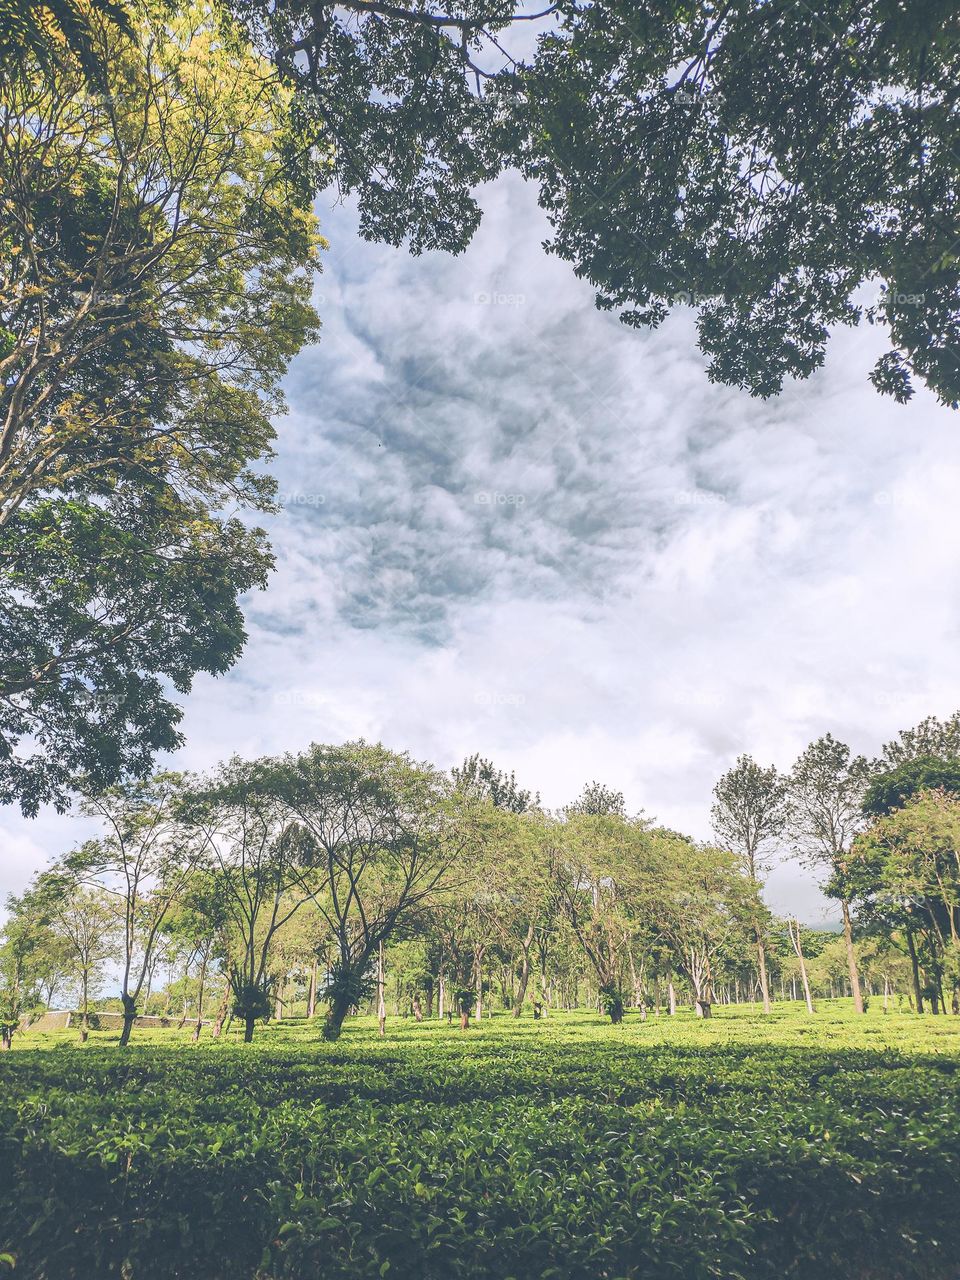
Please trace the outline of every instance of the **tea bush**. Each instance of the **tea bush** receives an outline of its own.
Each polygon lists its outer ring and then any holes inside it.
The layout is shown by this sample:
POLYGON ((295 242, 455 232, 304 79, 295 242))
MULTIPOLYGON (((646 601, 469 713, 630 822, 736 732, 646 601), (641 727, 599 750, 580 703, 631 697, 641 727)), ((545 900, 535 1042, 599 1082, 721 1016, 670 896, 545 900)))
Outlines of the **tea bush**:
POLYGON ((615 1027, 591 1015, 554 1015, 534 1024, 500 1016, 464 1033, 443 1023, 393 1023, 382 1040, 367 1020, 349 1025, 340 1043, 323 1043, 318 1027, 273 1023, 252 1047, 230 1039, 193 1045, 173 1032, 146 1033, 125 1052, 104 1032, 78 1050, 68 1032, 27 1038, 0 1062, 0 1252, 13 1256, 16 1277, 145 1280, 278 1280, 296 1277, 524 1280, 528 1277, 736 1279, 956 1280, 960 1273, 960 1031, 954 1020, 871 1012, 862 1020, 835 1006, 810 1019, 784 1005, 768 1020, 748 1008, 722 1010, 706 1024, 682 1014, 615 1027))

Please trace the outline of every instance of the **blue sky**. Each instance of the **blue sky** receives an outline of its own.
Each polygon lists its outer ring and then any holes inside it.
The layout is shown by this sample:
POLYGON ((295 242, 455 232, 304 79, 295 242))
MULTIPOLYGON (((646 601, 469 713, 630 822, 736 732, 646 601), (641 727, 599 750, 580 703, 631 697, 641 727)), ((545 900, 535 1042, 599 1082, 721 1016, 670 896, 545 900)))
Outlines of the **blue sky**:
MULTIPOLYGON (((540 248, 547 232, 532 191, 510 175, 484 191, 485 222, 469 251, 460 258, 422 257, 359 241, 351 208, 319 205, 330 249, 316 293, 324 324, 321 342, 296 358, 288 379, 289 415, 280 422, 276 471, 286 509, 268 521, 279 564, 269 589, 246 603, 250 639, 244 658, 226 678, 198 680, 184 719, 183 767, 202 768, 235 751, 253 755, 363 735, 446 767, 479 750, 559 807, 593 777, 625 791, 629 806, 698 837, 708 837, 711 785, 742 750, 786 768, 808 741, 828 731, 871 755, 901 728, 960 706, 957 644, 960 421, 925 393, 903 408, 876 395, 866 378, 884 340, 869 327, 836 335, 825 371, 768 403, 707 383, 690 313, 677 313, 655 334, 638 334, 593 308, 592 291, 540 248)), ((86 832, 81 819, 45 814, 30 824, 9 811, 0 815, 0 892, 20 889, 35 869, 86 832)), ((789 861, 770 879, 769 900, 816 923, 826 909, 805 872, 789 861)))

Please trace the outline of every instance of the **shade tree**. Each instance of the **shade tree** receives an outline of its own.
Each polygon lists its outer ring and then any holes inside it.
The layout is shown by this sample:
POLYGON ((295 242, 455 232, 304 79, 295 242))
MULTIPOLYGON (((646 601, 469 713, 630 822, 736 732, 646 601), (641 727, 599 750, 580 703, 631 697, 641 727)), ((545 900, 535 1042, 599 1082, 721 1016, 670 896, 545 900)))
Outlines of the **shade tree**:
MULTIPOLYGON (((714 787, 711 819, 715 834, 742 859, 745 870, 759 893, 772 864, 771 860, 787 826, 789 814, 789 789, 787 779, 773 766, 761 767, 747 754, 739 756, 733 767, 722 776, 714 787)), ((758 977, 765 1014, 770 1011, 771 1005, 766 959, 767 945, 763 913, 758 913, 754 928, 756 940, 758 977)))
MULTIPOLYGON (((789 831, 792 842, 806 863, 826 873, 828 883, 836 889, 843 890, 845 869, 853 838, 864 825, 863 805, 874 771, 865 756, 854 756, 847 745, 827 734, 809 745, 794 764, 789 777, 790 812, 789 831)), ((840 900, 850 985, 856 1011, 863 1014, 864 1007, 853 936, 849 894, 841 893, 840 900)))

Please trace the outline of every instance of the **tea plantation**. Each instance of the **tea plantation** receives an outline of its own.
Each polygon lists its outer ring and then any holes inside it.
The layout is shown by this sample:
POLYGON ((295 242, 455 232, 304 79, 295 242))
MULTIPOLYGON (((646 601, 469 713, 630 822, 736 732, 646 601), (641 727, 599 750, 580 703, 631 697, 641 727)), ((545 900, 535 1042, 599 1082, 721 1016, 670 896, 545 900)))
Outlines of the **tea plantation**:
POLYGON ((960 1020, 871 1010, 859 1020, 839 1001, 811 1018, 787 1004, 765 1019, 751 1007, 721 1009, 706 1023, 686 1013, 615 1026, 592 1014, 553 1015, 538 1023, 499 1016, 463 1033, 447 1024, 395 1021, 381 1040, 368 1020, 350 1022, 340 1043, 329 1045, 306 1023, 269 1024, 248 1047, 231 1038, 194 1046, 176 1033, 142 1033, 126 1052, 115 1048, 116 1033, 96 1033, 82 1050, 70 1032, 21 1037, 0 1068, 0 1276, 88 1280, 335 1278, 583 1278, 801 1280, 955 1280, 960 1274, 960 1020))

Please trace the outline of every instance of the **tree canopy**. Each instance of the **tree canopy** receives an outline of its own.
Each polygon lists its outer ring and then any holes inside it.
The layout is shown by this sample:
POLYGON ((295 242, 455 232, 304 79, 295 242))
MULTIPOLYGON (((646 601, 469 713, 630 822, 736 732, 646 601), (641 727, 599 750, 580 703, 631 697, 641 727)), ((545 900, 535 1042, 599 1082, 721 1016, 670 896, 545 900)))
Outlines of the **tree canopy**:
POLYGON ((235 0, 234 11, 295 89, 295 118, 306 142, 316 134, 332 147, 336 182, 358 199, 362 235, 422 249, 462 250, 481 219, 475 188, 513 166, 535 183, 553 232, 547 246, 597 289, 597 303, 635 327, 656 327, 673 307, 693 306, 709 378, 766 396, 778 393, 786 378, 806 378, 823 363, 830 328, 866 320, 885 329, 891 344, 870 375, 877 390, 906 401, 919 380, 949 405, 960 399, 960 277, 958 208, 960 39, 954 4, 940 0, 913 7, 891 0, 806 6, 790 0, 672 0, 563 0, 537 7, 510 0, 449 0, 412 4, 372 0, 266 6, 260 0, 235 0))

